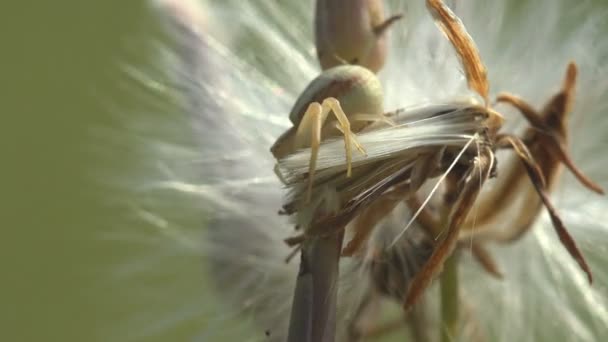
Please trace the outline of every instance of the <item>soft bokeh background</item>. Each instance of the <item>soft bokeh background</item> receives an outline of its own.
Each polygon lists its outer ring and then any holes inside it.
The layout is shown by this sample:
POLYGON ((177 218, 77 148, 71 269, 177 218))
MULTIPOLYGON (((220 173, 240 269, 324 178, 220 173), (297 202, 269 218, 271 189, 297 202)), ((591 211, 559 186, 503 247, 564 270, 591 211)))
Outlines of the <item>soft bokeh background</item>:
MULTIPOLYGON (((121 87, 121 63, 128 62, 145 65, 149 58, 143 42, 155 35, 158 25, 145 1, 61 1, 57 2, 15 2, 3 4, 0 16, 2 94, 0 98, 3 104, 0 136, 2 156, 0 166, 2 236, 0 244, 0 264, 3 270, 0 284, 0 341, 118 341, 127 339, 111 337, 117 326, 129 324, 123 320, 134 311, 146 312, 146 303, 132 301, 108 278, 109 270, 124 266, 128 256, 135 256, 139 252, 136 246, 108 241, 100 237, 110 226, 123 221, 125 213, 105 202, 103 198, 116 198, 116 188, 104 187, 104 170, 113 170, 115 176, 128 169, 134 150, 129 146, 115 146, 107 150, 113 139, 94 140, 95 130, 120 126, 119 118, 131 108, 144 101, 121 87), (102 155, 102 151, 112 151, 112 156, 102 155)), ((175 273, 189 266, 193 277, 190 286, 196 287, 198 266, 174 262, 175 273)), ((145 340, 182 340, 178 331, 172 337, 162 336, 145 340)), ((141 279, 142 283, 157 284, 163 280, 141 279)), ((126 327, 122 331, 126 333, 132 330, 126 327)))
POLYGON ((195 256, 199 235, 193 230, 192 236, 176 235, 172 227, 146 208, 163 207, 163 217, 191 226, 203 226, 203 216, 176 206, 165 195, 161 206, 156 197, 145 198, 129 185, 141 170, 141 174, 170 172, 143 156, 140 146, 156 142, 158 149, 170 148, 176 159, 193 159, 197 156, 175 147, 188 144, 188 136, 179 130, 167 135, 166 127, 155 127, 155 115, 170 115, 176 94, 165 94, 161 83, 156 97, 147 89, 138 89, 138 83, 154 84, 132 80, 152 75, 154 79, 165 77, 158 63, 158 43, 167 42, 158 19, 146 1, 82 1, 62 2, 13 3, 0 10, 0 34, 2 45, 0 56, 2 117, 0 124, 0 217, 1 221, 0 264, 3 270, 0 282, 0 340, 6 341, 177 341, 206 340, 205 328, 214 326, 219 315, 209 314, 216 305, 211 296, 204 296, 203 264, 195 256), (131 122, 139 125, 125 127, 125 114, 131 122), (170 141, 155 140, 157 132, 170 141), (133 72, 125 72, 131 66, 138 66, 133 72), (149 258, 157 253, 158 259, 149 258))

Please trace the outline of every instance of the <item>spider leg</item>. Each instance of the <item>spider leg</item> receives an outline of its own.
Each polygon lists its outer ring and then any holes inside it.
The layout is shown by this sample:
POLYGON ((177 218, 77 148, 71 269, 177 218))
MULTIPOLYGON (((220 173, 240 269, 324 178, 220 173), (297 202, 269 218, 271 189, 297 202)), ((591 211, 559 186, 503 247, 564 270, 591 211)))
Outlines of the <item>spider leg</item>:
POLYGON ((358 114, 350 115, 349 118, 352 121, 366 121, 375 123, 376 122, 383 122, 387 124, 392 127, 397 126, 397 124, 390 118, 381 112, 380 114, 358 114))
MULTIPOLYGON (((366 154, 365 150, 362 146, 356 139, 356 137, 354 133, 353 132, 350 138, 355 146, 361 153, 365 155, 366 154)), ((340 122, 335 122, 334 127, 344 135, 346 136, 345 132, 340 122)), ((351 177, 351 174, 348 174, 348 169, 347 171, 347 177, 351 177)), ((351 168, 350 167, 351 163, 347 163, 347 167, 351 168)), ((367 121, 369 120, 365 120, 363 121, 367 121)))
POLYGON ((355 134, 351 131, 349 119, 344 112, 338 100, 331 97, 324 100, 322 104, 324 114, 325 113, 333 112, 340 126, 340 130, 344 135, 345 144, 347 160, 347 177, 350 177, 352 172, 352 167, 351 165, 352 161, 351 144, 354 144, 357 149, 363 154, 366 155, 365 149, 357 142, 355 134))
POLYGON ((316 102, 312 102, 308 107, 302 118, 296 131, 294 144, 296 149, 310 145, 311 151, 309 166, 308 184, 306 196, 306 203, 310 202, 313 182, 316 169, 316 164, 319 146, 321 139, 321 128, 327 117, 328 113, 324 111, 321 105, 316 102))
POLYGON ((340 126, 340 130, 344 135, 347 164, 347 177, 350 177, 352 173, 352 157, 351 148, 353 144, 361 153, 365 154, 365 150, 356 140, 355 135, 350 128, 350 123, 348 118, 342 109, 338 100, 329 96, 320 104, 316 102, 311 103, 304 114, 295 134, 295 149, 310 146, 311 150, 309 165, 308 185, 306 197, 306 202, 310 202, 316 169, 319 148, 321 141, 321 134, 323 126, 327 119, 329 114, 333 112, 340 126))

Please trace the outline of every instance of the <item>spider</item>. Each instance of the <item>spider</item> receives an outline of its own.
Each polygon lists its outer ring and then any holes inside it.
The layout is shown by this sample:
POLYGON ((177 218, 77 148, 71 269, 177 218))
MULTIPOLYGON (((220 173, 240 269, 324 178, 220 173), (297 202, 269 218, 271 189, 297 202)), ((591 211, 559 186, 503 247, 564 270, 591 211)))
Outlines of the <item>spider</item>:
MULTIPOLYGON (((513 239, 528 230, 543 204, 547 209, 557 234, 565 247, 592 282, 591 271, 549 199, 548 193, 562 164, 566 165, 585 186, 598 193, 603 193, 602 189, 586 177, 574 164, 566 151, 567 133, 565 121, 573 100, 577 70, 574 62, 568 65, 562 89, 538 112, 517 96, 505 93, 498 96, 497 101, 509 104, 520 110, 531 126, 522 137, 500 132, 505 119, 489 105, 487 72, 474 43, 461 22, 440 0, 427 0, 427 6, 438 25, 453 46, 462 64, 469 88, 483 98, 483 105, 474 101, 422 107, 414 110, 400 110, 383 114, 381 89, 375 75, 359 67, 345 66, 330 69, 313 81, 299 98, 290 117, 296 125, 277 141, 272 150, 278 160, 277 171, 292 192, 284 208, 286 214, 298 213, 298 224, 304 233, 285 240, 289 245, 296 245, 313 236, 327 236, 341 230, 353 221, 354 235, 342 253, 349 256, 360 250, 379 220, 392 210, 396 204, 406 200, 416 212, 411 221, 418 220, 432 233, 441 235, 430 256, 411 282, 403 299, 405 308, 410 308, 442 267, 464 233, 471 233, 474 226, 468 216, 484 184, 489 178, 497 177, 495 153, 498 149, 512 149, 522 164, 509 170, 495 196, 506 199, 500 205, 519 193, 509 188, 509 180, 530 179, 536 193, 534 203, 512 230, 513 239), (440 176, 431 194, 436 191, 440 182, 444 187, 440 218, 435 218, 427 205, 430 195, 421 203, 416 194, 424 182, 440 176), (343 133, 346 147, 346 161, 337 157, 337 141, 332 140, 339 132, 343 133), (339 124, 325 119, 331 109, 337 115, 339 124), (353 145, 366 155, 352 157, 351 150, 353 145), (310 131, 311 141, 304 139, 310 131), (302 109, 308 105, 308 109, 301 115, 302 109)), ((480 206, 481 223, 488 223, 496 209, 496 202, 480 206)), ((490 263, 489 257, 480 257, 482 261, 490 263)))

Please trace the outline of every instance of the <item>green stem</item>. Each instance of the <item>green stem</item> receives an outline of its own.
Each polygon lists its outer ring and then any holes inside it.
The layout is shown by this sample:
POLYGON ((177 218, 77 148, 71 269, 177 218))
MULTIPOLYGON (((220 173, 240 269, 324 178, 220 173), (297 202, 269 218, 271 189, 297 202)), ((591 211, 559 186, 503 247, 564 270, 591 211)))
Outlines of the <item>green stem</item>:
POLYGON ((308 342, 312 341, 327 342, 334 342, 336 327, 336 310, 338 292, 339 264, 340 253, 344 234, 343 231, 326 237, 319 237, 311 238, 304 242, 301 253, 301 261, 294 294, 287 341, 292 342, 308 342))
POLYGON ((459 335, 459 294, 458 271, 458 253, 456 250, 446 261, 444 265, 444 269, 440 277, 441 305, 441 342, 451 342, 456 340, 459 335))

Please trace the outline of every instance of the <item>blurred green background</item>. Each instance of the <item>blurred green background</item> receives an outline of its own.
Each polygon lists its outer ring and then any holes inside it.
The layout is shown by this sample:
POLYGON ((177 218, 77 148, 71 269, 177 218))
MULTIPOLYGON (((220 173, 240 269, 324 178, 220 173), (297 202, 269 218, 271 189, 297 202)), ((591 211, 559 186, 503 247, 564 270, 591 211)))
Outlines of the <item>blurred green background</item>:
MULTIPOLYGON (((122 320, 135 310, 146 312, 140 301, 132 300, 109 280, 105 282, 110 269, 124 260, 124 256, 138 254, 137 247, 124 243, 112 243, 98 236, 121 212, 102 200, 109 189, 97 182, 99 175, 113 167, 126 170, 134 152, 126 146, 111 146, 112 156, 103 155, 103 148, 97 149, 93 128, 120 127, 120 115, 112 115, 111 105, 136 106, 138 99, 121 89, 119 80, 124 77, 120 69, 122 63, 147 64, 149 54, 137 44, 158 30, 158 24, 145 1, 4 2, 0 11, 2 103, 0 178, 2 231, 0 258, 3 272, 0 282, 0 341, 113 341, 111 328, 127 323, 122 320), (115 165, 103 165, 111 160, 115 165)), ((180 340, 180 336, 159 336, 148 340, 180 340)), ((197 265, 185 265, 196 271, 201 268, 197 265)), ((197 287, 195 276, 191 286, 197 287)))

